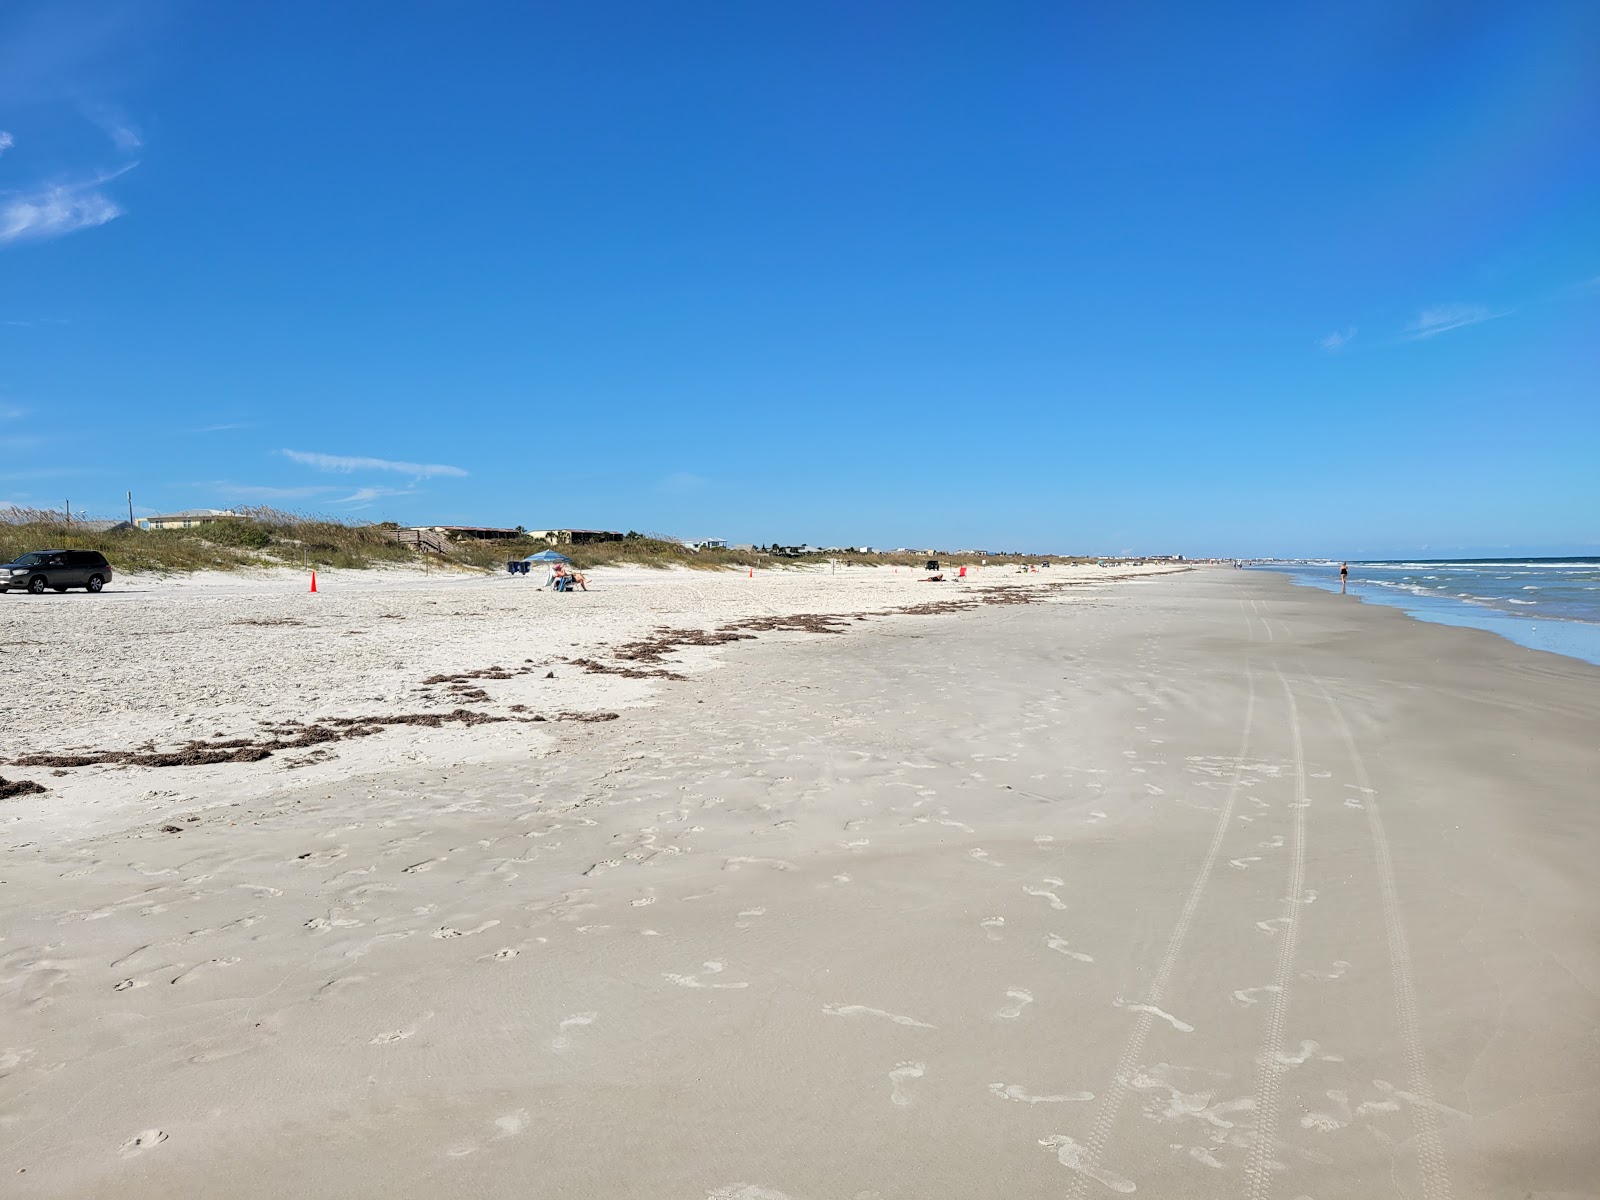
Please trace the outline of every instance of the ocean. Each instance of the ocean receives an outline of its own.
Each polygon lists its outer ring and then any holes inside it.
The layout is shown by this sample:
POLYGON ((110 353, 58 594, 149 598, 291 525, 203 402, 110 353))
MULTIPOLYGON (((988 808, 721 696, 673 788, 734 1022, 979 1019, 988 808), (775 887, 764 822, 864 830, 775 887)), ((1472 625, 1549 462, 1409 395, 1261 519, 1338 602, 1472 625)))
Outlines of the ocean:
MULTIPOLYGON (((1482 559, 1462 561, 1349 562, 1349 592, 1364 601, 1397 607, 1422 620, 1488 630, 1519 644, 1600 664, 1600 557, 1552 559, 1482 559)), ((1337 563, 1280 563, 1253 568, 1288 572, 1297 582, 1335 592, 1341 590, 1337 563)))

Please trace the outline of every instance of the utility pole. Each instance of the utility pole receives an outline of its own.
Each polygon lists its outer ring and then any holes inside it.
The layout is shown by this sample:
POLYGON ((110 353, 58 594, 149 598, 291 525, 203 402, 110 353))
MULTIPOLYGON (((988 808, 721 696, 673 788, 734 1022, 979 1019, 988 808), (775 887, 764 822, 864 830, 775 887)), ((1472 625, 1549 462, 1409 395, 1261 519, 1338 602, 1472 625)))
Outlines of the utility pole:
POLYGON ((134 521, 134 514, 130 489, 127 494, 129 517, 129 523, 130 527, 136 527, 134 521))
POLYGON ((65 503, 66 524, 70 525, 72 518, 70 504, 70 498, 68 498, 65 503))

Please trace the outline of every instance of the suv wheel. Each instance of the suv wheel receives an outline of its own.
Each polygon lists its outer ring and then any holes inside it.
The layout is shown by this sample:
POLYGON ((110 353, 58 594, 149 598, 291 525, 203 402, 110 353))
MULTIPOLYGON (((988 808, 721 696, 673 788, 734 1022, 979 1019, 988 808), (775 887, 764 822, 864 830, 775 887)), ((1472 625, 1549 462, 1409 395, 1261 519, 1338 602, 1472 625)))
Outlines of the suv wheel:
POLYGON ((32 577, 29 581, 28 586, 29 592, 36 595, 40 595, 45 592, 47 585, 47 581, 45 577, 41 575, 32 577))
POLYGON ((97 593, 101 591, 104 585, 104 578, 96 574, 89 577, 86 584, 87 591, 91 593, 97 593))

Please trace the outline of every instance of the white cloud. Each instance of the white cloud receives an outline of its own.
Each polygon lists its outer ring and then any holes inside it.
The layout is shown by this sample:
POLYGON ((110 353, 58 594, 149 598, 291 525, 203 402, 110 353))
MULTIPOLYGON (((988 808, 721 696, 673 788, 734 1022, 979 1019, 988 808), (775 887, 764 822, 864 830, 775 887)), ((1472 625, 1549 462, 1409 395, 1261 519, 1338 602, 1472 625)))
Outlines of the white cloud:
POLYGON ((416 494, 416 489, 399 489, 379 487, 361 487, 350 495, 340 498, 333 502, 361 507, 365 507, 375 500, 383 498, 416 494))
POLYGON ((1357 330, 1354 326, 1342 332, 1338 331, 1332 332, 1319 340, 1319 345, 1324 352, 1335 353, 1341 350, 1356 337, 1357 330))
POLYGON ((201 434, 240 430, 254 428, 253 423, 218 423, 189 429, 184 432, 196 434, 201 434))
POLYGON ((0 130, 0 154, 2 154, 14 145, 14 137, 8 132, 0 130))
POLYGON ((418 478, 440 476, 464 477, 469 473, 461 467, 438 464, 421 464, 367 457, 333 455, 285 449, 281 452, 292 461, 321 470, 348 473, 359 471, 387 471, 411 475, 418 478))
POLYGON ((119 116, 108 113, 102 113, 98 122, 116 147, 124 153, 131 153, 143 146, 142 137, 134 126, 119 116))
POLYGON ((1450 303, 1432 306, 1421 311, 1418 317, 1404 330, 1407 340, 1416 340, 1430 338, 1445 332, 1488 321, 1506 315, 1506 312, 1496 312, 1483 305, 1460 303, 1450 303))
POLYGON ((47 239, 102 225, 122 215, 123 210, 99 188, 124 172, 118 171, 75 183, 47 185, 32 192, 12 192, 0 198, 0 245, 26 240, 47 239))

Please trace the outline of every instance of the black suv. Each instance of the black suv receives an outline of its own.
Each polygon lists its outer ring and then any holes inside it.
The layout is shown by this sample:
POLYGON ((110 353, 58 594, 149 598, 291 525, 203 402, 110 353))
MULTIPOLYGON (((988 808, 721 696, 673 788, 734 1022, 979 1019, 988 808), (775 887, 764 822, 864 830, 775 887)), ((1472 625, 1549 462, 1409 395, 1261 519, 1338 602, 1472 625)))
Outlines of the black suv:
POLYGON ((97 551, 47 550, 24 554, 10 564, 0 564, 0 590, 23 589, 35 594, 41 594, 48 588, 62 593, 70 587, 82 587, 95 594, 112 578, 112 571, 105 557, 97 551))

